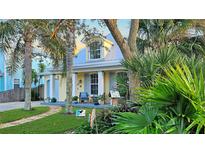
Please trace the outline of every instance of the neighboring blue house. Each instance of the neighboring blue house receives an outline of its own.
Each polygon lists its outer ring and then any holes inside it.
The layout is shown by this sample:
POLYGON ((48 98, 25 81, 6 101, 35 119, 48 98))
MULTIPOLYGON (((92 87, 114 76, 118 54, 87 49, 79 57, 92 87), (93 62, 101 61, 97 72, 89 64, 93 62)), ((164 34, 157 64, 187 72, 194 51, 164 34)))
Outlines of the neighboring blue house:
MULTIPOLYGON (((0 92, 13 89, 14 87, 14 81, 17 81, 18 82, 20 87, 24 87, 23 78, 23 70, 21 68, 13 75, 9 75, 6 70, 6 55, 2 51, 0 48, 0 92)), ((37 57, 36 59, 32 61, 32 68, 34 69, 38 70, 38 65, 39 61, 37 57)), ((41 84, 43 84, 43 78, 41 81, 41 84)), ((35 87, 34 83, 33 85, 32 83, 32 87, 35 87)))
POLYGON ((6 68, 6 56, 2 51, 1 49, 0 52, 0 92, 3 91, 9 90, 14 88, 14 80, 18 80, 21 88, 23 86, 22 77, 22 70, 17 71, 13 76, 12 74, 12 76, 7 73, 6 68))

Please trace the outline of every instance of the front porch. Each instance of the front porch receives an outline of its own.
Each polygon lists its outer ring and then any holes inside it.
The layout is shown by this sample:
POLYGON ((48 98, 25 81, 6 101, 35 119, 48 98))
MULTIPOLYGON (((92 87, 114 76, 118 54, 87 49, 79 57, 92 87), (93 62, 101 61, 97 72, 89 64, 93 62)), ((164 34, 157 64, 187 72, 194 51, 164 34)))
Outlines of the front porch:
POLYGON ((108 95, 110 90, 112 90, 114 89, 116 84, 115 79, 115 77, 117 73, 116 71, 95 71, 91 72, 82 72, 74 73, 72 76, 72 96, 79 96, 80 92, 84 92, 88 93, 89 96, 95 96, 108 95))
MULTIPOLYGON (((104 95, 104 96, 108 97, 110 90, 115 90, 116 88, 116 77, 119 72, 124 72, 125 70, 121 65, 120 61, 113 60, 111 61, 102 61, 98 60, 100 61, 88 62, 84 64, 78 64, 74 65, 73 69, 72 80, 72 96, 77 96, 79 97, 80 92, 85 92, 90 96, 100 96, 104 95)), ((55 97, 58 101, 65 101, 66 97, 66 77, 61 75, 63 74, 62 73, 61 69, 51 69, 41 75, 44 75, 44 98, 51 98, 55 97)))
MULTIPOLYGON (((109 104, 104 104, 96 105, 92 103, 82 103, 84 104, 80 103, 74 103, 73 101, 72 105, 73 107, 84 108, 92 108, 103 109, 112 108, 113 106, 109 104)), ((61 101, 63 102, 58 101, 60 102, 51 103, 50 101, 50 103, 44 102, 41 103, 41 105, 52 106, 58 106, 65 107, 65 102, 61 101)))

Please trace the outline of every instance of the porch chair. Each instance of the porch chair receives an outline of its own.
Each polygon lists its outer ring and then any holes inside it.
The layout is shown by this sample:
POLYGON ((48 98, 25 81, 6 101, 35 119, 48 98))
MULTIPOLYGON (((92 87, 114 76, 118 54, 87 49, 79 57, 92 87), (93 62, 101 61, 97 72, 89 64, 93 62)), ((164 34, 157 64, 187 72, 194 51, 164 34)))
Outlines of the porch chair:
POLYGON ((80 103, 89 102, 89 94, 86 92, 80 92, 79 97, 79 101, 80 103))

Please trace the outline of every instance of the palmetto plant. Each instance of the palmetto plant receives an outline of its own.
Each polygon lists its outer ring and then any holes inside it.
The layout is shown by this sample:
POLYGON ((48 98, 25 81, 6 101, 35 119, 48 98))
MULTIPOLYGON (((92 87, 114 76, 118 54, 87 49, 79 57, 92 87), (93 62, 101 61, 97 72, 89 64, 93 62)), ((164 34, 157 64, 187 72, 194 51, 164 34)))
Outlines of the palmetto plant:
POLYGON ((169 116, 162 112, 157 108, 156 108, 149 104, 147 104, 142 106, 137 114, 136 113, 128 112, 123 112, 115 114, 114 113, 113 120, 113 124, 114 126, 107 130, 108 132, 117 133, 137 134, 151 134, 170 133, 174 131, 175 131, 174 122, 169 116))
POLYGON ((162 70, 171 64, 173 64, 179 61, 183 61, 183 58, 181 58, 186 56, 184 55, 183 57, 181 53, 180 54, 174 46, 172 46, 168 47, 162 48, 156 51, 154 50, 150 50, 149 52, 142 54, 136 55, 132 58, 130 60, 126 60, 121 63, 127 68, 127 69, 132 71, 140 76, 141 86, 150 86, 155 79, 158 73, 162 74, 165 72, 162 70))
POLYGON ((154 109, 159 111, 164 116, 160 116, 160 118, 157 118, 160 114, 156 113, 155 116, 151 116, 152 121, 149 125, 145 125, 146 122, 145 117, 146 114, 151 115, 155 115, 148 113, 152 110, 145 111, 144 115, 140 113, 138 114, 122 113, 116 118, 116 122, 114 128, 115 130, 119 130, 126 133, 146 133, 148 132, 144 132, 145 127, 146 131, 149 127, 151 129, 148 133, 155 133, 156 129, 161 127, 166 126, 161 133, 204 133, 205 123, 204 115, 205 111, 204 105, 205 101, 204 88, 204 77, 201 66, 197 69, 200 71, 197 71, 191 67, 190 68, 185 64, 176 64, 178 65, 170 66, 164 69, 165 75, 159 75, 156 79, 154 85, 148 88, 141 88, 139 94, 140 98, 140 102, 144 107, 148 104, 154 109), (160 123, 162 118, 164 119, 163 123, 160 123), (142 123, 144 117, 145 122, 142 123), (154 124, 154 122, 160 125, 154 124))

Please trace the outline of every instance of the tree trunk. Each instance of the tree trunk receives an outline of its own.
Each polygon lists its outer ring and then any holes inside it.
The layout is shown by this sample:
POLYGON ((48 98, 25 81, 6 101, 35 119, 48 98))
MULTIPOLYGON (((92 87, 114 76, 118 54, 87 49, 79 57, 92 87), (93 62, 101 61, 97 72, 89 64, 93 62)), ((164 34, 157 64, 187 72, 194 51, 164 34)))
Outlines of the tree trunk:
POLYGON ((32 72, 32 30, 33 29, 30 28, 26 29, 24 34, 25 48, 24 66, 25 80, 25 102, 24 109, 27 110, 31 110, 31 88, 32 72))
MULTIPOLYGON (((137 42, 137 36, 139 25, 139 20, 136 19, 132 19, 129 33, 128 42, 125 40, 117 26, 117 20, 115 19, 108 19, 104 20, 107 26, 114 38, 121 50, 125 60, 128 60, 133 57, 134 54, 137 53, 136 40, 137 42)), ((129 84, 129 88, 130 100, 132 101, 136 101, 136 93, 135 95, 136 88, 140 86, 140 81, 138 77, 133 72, 129 71, 128 72, 129 84)))
POLYGON ((137 98, 136 88, 140 87, 140 82, 139 78, 136 74, 131 71, 128 71, 129 86, 129 90, 130 100, 134 102, 138 99, 137 98))
POLYGON ((75 45, 75 31, 73 30, 69 30, 68 35, 69 42, 68 45, 68 50, 66 54, 66 64, 67 68, 66 75, 66 113, 71 114, 73 113, 72 108, 72 74, 73 58, 73 52, 75 45))
POLYGON ((116 24, 117 20, 115 19, 111 19, 107 20, 104 20, 107 26, 114 38, 120 48, 125 59, 127 59, 131 57, 132 57, 132 53, 129 46, 127 42, 122 35, 117 26, 117 22, 116 24))

